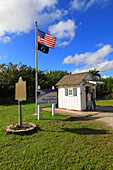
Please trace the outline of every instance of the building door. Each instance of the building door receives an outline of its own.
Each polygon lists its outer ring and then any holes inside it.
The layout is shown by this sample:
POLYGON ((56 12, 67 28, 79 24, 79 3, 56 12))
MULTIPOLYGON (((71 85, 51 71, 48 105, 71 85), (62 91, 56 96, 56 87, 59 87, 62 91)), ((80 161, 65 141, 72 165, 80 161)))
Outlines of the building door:
POLYGON ((87 86, 86 87, 86 109, 88 109, 87 106, 87 96, 89 90, 91 93, 91 87, 87 86))

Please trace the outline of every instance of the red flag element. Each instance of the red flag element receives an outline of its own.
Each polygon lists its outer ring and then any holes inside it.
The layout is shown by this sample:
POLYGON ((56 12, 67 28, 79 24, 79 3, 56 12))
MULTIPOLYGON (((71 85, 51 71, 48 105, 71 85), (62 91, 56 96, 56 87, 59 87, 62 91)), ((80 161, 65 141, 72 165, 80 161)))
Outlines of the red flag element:
POLYGON ((40 43, 44 43, 45 44, 50 48, 54 48, 55 46, 56 41, 56 37, 53 36, 47 33, 41 32, 43 31, 38 30, 38 42, 40 43))

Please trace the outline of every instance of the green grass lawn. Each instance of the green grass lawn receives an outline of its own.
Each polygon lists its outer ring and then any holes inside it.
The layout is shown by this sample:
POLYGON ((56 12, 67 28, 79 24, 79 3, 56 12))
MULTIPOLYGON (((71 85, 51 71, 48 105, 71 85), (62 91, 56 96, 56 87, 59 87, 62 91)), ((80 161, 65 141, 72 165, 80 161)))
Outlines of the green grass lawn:
POLYGON ((102 106, 113 106, 113 99, 97 99, 96 102, 97 105, 102 106))
POLYGON ((8 135, 4 133, 5 127, 9 125, 18 123, 18 106, 16 105, 5 106, 5 105, 0 106, 0 169, 7 170, 11 169, 28 170, 74 170, 91 170, 95 169, 100 170, 113 170, 113 130, 109 127, 105 126, 105 124, 101 122, 97 122, 90 120, 82 118, 74 118, 67 116, 56 114, 53 118, 51 112, 43 111, 41 109, 41 120, 37 120, 37 116, 32 116, 35 112, 35 104, 27 104, 22 106, 22 114, 23 122, 30 122, 35 123, 38 127, 36 133, 20 136, 22 135, 13 135, 15 134, 8 135))

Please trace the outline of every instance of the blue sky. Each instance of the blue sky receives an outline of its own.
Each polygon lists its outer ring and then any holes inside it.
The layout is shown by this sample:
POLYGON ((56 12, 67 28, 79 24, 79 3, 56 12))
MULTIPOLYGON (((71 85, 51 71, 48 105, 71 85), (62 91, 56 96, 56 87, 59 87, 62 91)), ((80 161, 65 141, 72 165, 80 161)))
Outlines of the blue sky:
POLYGON ((66 70, 69 72, 76 73, 85 72, 95 68, 100 71, 102 76, 113 76, 113 0, 48 0, 2 0, 0 2, 0 64, 12 62, 14 64, 18 64, 22 61, 22 64, 26 64, 34 68, 35 66, 35 21, 37 21, 39 29, 43 31, 51 34, 57 38, 55 49, 49 49, 49 54, 45 54, 39 51, 38 52, 38 69, 43 70, 66 70))

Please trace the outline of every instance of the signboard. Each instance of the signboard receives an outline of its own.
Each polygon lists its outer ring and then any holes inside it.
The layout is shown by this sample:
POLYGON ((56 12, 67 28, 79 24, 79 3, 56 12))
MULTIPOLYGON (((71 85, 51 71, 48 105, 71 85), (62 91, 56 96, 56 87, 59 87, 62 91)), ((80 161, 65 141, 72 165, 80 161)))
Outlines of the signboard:
POLYGON ((26 81, 23 81, 21 76, 20 78, 19 76, 19 80, 17 84, 16 82, 16 87, 15 92, 16 90, 15 96, 15 100, 21 101, 26 100, 26 81))
POLYGON ((57 102, 57 89, 39 89, 41 90, 37 90, 37 96, 38 102, 37 100, 37 105, 52 104, 58 103, 57 102))

